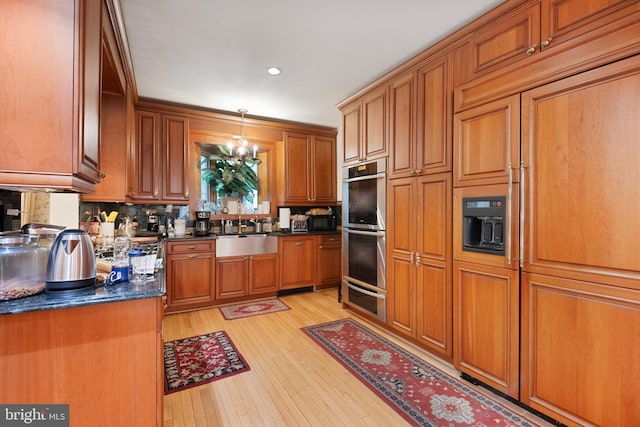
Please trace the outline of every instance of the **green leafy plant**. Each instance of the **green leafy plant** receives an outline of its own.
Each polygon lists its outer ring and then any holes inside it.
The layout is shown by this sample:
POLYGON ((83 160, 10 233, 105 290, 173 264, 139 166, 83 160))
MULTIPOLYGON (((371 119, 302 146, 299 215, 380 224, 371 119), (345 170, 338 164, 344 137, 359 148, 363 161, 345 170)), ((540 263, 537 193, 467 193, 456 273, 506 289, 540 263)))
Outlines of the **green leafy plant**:
POLYGON ((249 202, 253 202, 253 192, 258 190, 259 183, 257 173, 252 169, 252 165, 256 165, 262 162, 258 159, 247 157, 242 161, 230 155, 226 146, 218 145, 215 150, 215 152, 204 159, 201 171, 202 180, 208 182, 215 190, 218 197, 235 197, 246 198, 249 202))

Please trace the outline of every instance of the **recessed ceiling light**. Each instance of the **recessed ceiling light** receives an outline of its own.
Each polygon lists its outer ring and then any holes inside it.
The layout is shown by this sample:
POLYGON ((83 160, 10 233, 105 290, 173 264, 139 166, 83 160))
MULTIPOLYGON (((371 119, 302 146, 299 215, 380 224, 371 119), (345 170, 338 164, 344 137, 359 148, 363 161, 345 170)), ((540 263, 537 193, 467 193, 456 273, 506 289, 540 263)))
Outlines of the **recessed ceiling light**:
POLYGON ((266 69, 267 73, 274 76, 281 74, 282 70, 280 68, 273 66, 271 66, 266 69))

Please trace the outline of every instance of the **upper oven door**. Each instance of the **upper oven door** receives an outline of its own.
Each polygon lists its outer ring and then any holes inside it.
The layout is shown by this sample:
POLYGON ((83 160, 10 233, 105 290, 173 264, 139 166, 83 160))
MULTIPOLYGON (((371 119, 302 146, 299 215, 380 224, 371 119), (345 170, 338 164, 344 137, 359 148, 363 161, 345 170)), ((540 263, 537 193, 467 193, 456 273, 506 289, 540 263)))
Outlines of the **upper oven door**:
POLYGON ((343 168, 343 227, 378 230, 385 230, 386 206, 386 164, 384 158, 373 163, 343 168), (361 174, 357 172, 357 168, 363 168, 361 174))

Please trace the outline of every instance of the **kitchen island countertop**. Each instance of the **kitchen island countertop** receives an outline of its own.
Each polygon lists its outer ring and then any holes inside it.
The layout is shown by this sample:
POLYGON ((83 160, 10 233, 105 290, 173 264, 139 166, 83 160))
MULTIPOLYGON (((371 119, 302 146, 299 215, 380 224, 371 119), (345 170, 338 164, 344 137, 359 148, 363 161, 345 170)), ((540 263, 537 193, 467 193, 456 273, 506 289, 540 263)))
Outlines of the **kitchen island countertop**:
POLYGON ((77 291, 76 293, 64 295, 57 295, 44 292, 36 295, 7 301, 0 301, 0 315, 24 313, 26 312, 57 309, 115 302, 148 298, 160 297, 166 294, 164 270, 155 274, 154 279, 139 285, 128 282, 118 283, 114 285, 93 287, 77 291))

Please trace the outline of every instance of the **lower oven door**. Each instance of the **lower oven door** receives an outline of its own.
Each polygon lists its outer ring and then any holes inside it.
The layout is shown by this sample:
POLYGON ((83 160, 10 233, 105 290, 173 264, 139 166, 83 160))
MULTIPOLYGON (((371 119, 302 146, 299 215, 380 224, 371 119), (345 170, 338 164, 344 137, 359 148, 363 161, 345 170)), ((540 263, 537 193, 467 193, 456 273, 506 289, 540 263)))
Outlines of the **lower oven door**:
POLYGON ((344 302, 352 308, 377 319, 382 322, 386 322, 386 294, 382 291, 376 288, 366 287, 344 279, 342 294, 343 294, 344 302))

